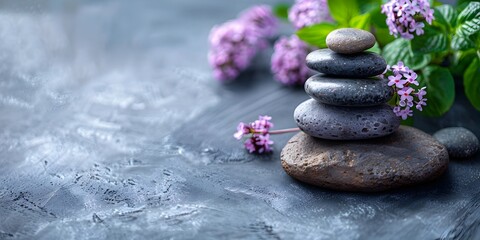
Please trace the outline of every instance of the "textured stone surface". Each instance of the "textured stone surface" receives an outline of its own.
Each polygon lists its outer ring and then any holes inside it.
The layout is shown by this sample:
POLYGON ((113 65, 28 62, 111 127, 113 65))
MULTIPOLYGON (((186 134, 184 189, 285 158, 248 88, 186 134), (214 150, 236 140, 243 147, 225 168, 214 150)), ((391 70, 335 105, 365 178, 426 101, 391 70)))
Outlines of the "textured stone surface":
POLYGON ((299 128, 306 133, 312 136, 325 139, 343 140, 366 139, 380 137, 393 133, 400 126, 400 120, 393 112, 390 106, 385 104, 371 107, 341 107, 324 104, 311 99, 300 104, 295 110, 294 117, 299 128))
MULTIPOLYGON (((213 79, 206 58, 208 50, 208 35, 212 26, 233 18, 241 11, 259 2, 253 0, 231 1, 215 0, 69 1, 48 0, 34 1, 3 0, 0 15, 1 49, 0 88, 0 239, 112 239, 268 239, 309 240, 336 239, 340 240, 363 239, 421 240, 426 239, 480 239, 480 177, 480 154, 474 155, 474 161, 451 161, 448 172, 431 184, 414 186, 378 194, 362 194, 332 191, 302 183, 288 176, 281 167, 280 151, 293 134, 271 135, 275 143, 273 153, 268 155, 250 155, 232 135, 238 122, 254 120, 261 114, 272 115, 276 129, 294 127, 292 112, 307 96, 302 88, 284 88, 274 81, 269 71, 271 54, 267 51, 259 55, 250 69, 229 85, 221 85, 213 79)), ((416 117, 415 126, 432 133, 446 126, 464 126, 480 137, 480 112, 475 110, 464 95, 462 87, 458 87, 452 109, 440 118, 416 117)), ((273 5, 286 1, 264 0, 265 4, 273 5)))
POLYGON ((340 141, 324 140, 311 137, 303 133, 299 133, 292 138, 283 149, 281 155, 282 166, 289 175, 301 181, 318 186, 339 190, 373 192, 386 190, 419 183, 431 180, 441 175, 447 168, 449 160, 445 147, 429 135, 415 128, 402 126, 397 132, 386 137, 361 141, 340 141))
POLYGON ((451 127, 442 129, 436 132, 433 136, 446 147, 450 156, 454 158, 465 158, 470 157, 474 155, 478 152, 480 145, 478 138, 469 130, 465 128, 461 127, 451 127))
POLYGON ((320 102, 338 106, 370 106, 382 104, 387 102, 392 98, 394 91, 392 87, 388 86, 388 80, 376 78, 374 79, 342 78, 331 77, 327 75, 317 74, 308 79, 305 84, 305 90, 311 97, 320 102))
POLYGON ((326 42, 328 48, 335 52, 345 54, 350 54, 359 53, 364 51, 374 46, 376 40, 373 34, 367 31, 359 29, 351 28, 341 28, 333 31, 327 35, 326 42))
POLYGON ((366 52, 348 55, 336 53, 328 49, 319 49, 321 50, 316 50, 308 54, 306 58, 306 63, 309 68, 316 71, 330 75, 350 77, 357 77, 359 78, 376 76, 382 74, 386 68, 387 65, 383 57, 375 53, 366 52))

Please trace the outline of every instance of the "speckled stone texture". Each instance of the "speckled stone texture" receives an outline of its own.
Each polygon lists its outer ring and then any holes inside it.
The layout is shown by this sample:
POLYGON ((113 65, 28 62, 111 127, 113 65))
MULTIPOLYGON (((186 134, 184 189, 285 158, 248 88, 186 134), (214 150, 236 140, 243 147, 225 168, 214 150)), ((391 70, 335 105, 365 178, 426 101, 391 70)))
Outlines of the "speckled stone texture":
POLYGON ((400 120, 393 112, 391 107, 385 104, 372 107, 342 107, 329 105, 317 102, 313 98, 300 104, 295 110, 294 117, 299 128, 304 132, 311 136, 325 139, 340 140, 350 140, 367 139, 385 136, 394 132, 400 126, 400 120))
POLYGON ((367 31, 359 29, 351 28, 341 28, 333 31, 327 35, 326 42, 328 48, 335 52, 345 54, 350 54, 359 53, 364 51, 374 46, 376 40, 373 34, 367 31))
POLYGON ((305 89, 306 93, 316 100, 322 103, 339 106, 370 106, 379 105, 388 102, 392 97, 394 93, 393 88, 388 85, 388 80, 377 78, 366 79, 350 78, 336 78, 321 74, 317 74, 308 79, 305 84, 305 89))
POLYGON ((467 158, 472 156, 476 154, 479 149, 480 144, 478 138, 469 130, 465 128, 461 127, 450 127, 437 131, 433 136, 447 148, 449 155, 453 158, 467 158))
POLYGON ((352 77, 356 77, 360 78, 376 76, 382 74, 386 68, 387 65, 384 59, 378 54, 367 52, 348 55, 336 53, 329 49, 321 49, 309 53, 306 58, 306 63, 309 68, 325 74, 337 76, 352 77))
POLYGON ((349 191, 372 192, 382 191, 432 180, 441 175, 447 168, 449 160, 446 148, 431 136, 415 128, 402 126, 397 132, 386 137, 362 141, 338 141, 324 140, 311 137, 303 133, 299 133, 290 140, 281 152, 281 160, 283 168, 290 176, 306 183, 337 190, 349 191))

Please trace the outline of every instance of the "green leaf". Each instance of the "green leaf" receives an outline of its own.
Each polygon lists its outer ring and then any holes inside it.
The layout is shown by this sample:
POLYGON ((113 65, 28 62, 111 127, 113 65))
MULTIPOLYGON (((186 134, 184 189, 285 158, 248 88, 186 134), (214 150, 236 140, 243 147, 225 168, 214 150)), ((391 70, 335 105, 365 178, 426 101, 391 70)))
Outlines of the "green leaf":
POLYGON ((457 14, 456 10, 450 5, 445 5, 439 6, 435 8, 434 15, 435 19, 434 23, 437 22, 444 26, 448 26, 448 29, 452 29, 456 26, 457 14))
POLYGON ((386 21, 387 18, 385 14, 381 13, 381 9, 380 6, 370 12, 371 16, 371 22, 372 22, 374 26, 381 28, 388 28, 386 21))
POLYGON ((382 0, 357 0, 357 5, 359 6, 361 14, 362 13, 366 13, 374 11, 374 9, 378 8, 382 3, 382 0))
POLYGON ((287 20, 288 22, 288 13, 290 6, 290 5, 285 3, 281 3, 276 5, 275 5, 273 9, 274 14, 280 19, 287 20))
POLYGON ((370 14, 368 13, 364 13, 366 14, 358 15, 356 16, 351 19, 350 22, 349 26, 353 28, 356 28, 365 30, 369 30, 370 26, 370 14))
POLYGON ((458 77, 463 78, 463 76, 466 70, 472 62, 477 56, 476 52, 473 48, 468 51, 458 51, 454 53, 454 58, 452 63, 453 63, 450 67, 450 71, 453 75, 454 77, 458 77))
POLYGON ((480 2, 470 2, 464 10, 460 12, 460 13, 457 20, 459 23, 463 23, 467 21, 471 20, 480 16, 480 2))
POLYGON ((453 104, 455 96, 455 87, 454 80, 448 69, 442 67, 434 66, 429 66, 424 68, 420 77, 420 87, 426 86, 427 96, 427 106, 424 107, 423 114, 427 116, 437 117, 442 115, 448 111, 453 104))
POLYGON ((437 29, 430 26, 424 28, 425 34, 415 37, 411 42, 412 51, 416 53, 424 53, 422 54, 429 53, 440 52, 444 51, 448 49, 448 40, 447 35, 437 29))
POLYGON ((475 48, 475 42, 473 38, 472 40, 472 36, 468 36, 468 37, 459 35, 455 35, 452 37, 451 44, 452 49, 457 50, 462 50, 462 51, 470 49, 475 48))
POLYGON ((332 16, 334 20, 340 24, 341 26, 348 27, 351 19, 355 16, 359 15, 360 14, 360 10, 356 0, 328 0, 328 4, 331 16, 332 16))
POLYGON ((471 103, 476 109, 480 111, 480 61, 478 57, 473 60, 473 61, 467 69, 464 74, 464 85, 465 93, 467 97, 471 103))
POLYGON ((480 16, 477 18, 475 18, 471 20, 466 21, 460 24, 458 28, 457 29, 456 34, 462 36, 470 36, 479 32, 480 30, 480 16))
POLYGON ((373 52, 379 54, 381 53, 381 50, 378 43, 377 41, 374 46, 366 51, 373 52))
POLYGON ((435 7, 443 5, 443 3, 441 1, 437 0, 429 0, 430 5, 433 7, 435 7))
POLYGON ((326 38, 329 33, 337 28, 335 24, 324 22, 325 23, 321 23, 309 26, 301 29, 296 32, 297 36, 302 40, 314 46, 316 46, 320 48, 326 48, 326 41, 325 43, 326 38))
POLYGON ((457 0, 456 3, 457 6, 464 5, 465 5, 473 1, 479 1, 477 0, 457 0))
POLYGON ((377 27, 373 33, 374 34, 377 41, 381 47, 383 47, 392 42, 395 40, 395 37, 391 35, 390 36, 389 29, 387 28, 383 28, 377 27))
POLYGON ((410 117, 405 120, 401 120, 401 125, 409 126, 413 126, 414 124, 414 118, 412 117, 410 117))
POLYGON ((385 46, 382 53, 388 65, 392 65, 396 64, 400 61, 403 61, 405 65, 414 70, 420 69, 428 65, 432 58, 430 54, 424 54, 412 53, 410 45, 410 41, 400 38, 399 38, 385 46))

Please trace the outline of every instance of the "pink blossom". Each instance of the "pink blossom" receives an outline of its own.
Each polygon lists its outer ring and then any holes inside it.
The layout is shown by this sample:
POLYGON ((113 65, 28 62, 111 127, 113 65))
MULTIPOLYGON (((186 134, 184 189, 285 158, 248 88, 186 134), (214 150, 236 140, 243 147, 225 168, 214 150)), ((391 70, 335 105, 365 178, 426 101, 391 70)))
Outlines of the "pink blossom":
POLYGON ((274 52, 271 59, 271 70, 274 75, 274 78, 281 83, 287 85, 302 85, 310 75, 310 71, 306 65, 305 60, 309 50, 308 46, 295 35, 288 38, 284 37, 280 38, 274 45, 274 52))
POLYGON ((327 5, 327 0, 296 0, 294 5, 290 8, 288 16, 289 19, 293 24, 296 29, 300 29, 317 23, 324 22, 332 22, 333 20, 329 12, 328 3, 327 5))
POLYGON ((424 19, 427 23, 431 24, 434 17, 433 15, 434 11, 430 7, 429 0, 390 0, 382 6, 381 12, 387 16, 386 23, 389 28, 390 34, 396 37, 400 36, 400 37, 408 39, 413 39, 414 35, 412 34, 420 35, 424 34, 424 23, 417 23, 415 19, 424 19))
POLYGON ((279 24, 277 19, 272 12, 271 7, 267 5, 257 5, 259 6, 254 6, 248 9, 241 13, 239 19, 243 20, 248 23, 253 25, 263 37, 271 37, 277 33, 279 24))
POLYGON ((408 81, 404 80, 402 80, 402 75, 398 74, 397 74, 393 76, 389 76, 388 79, 389 79, 388 86, 392 86, 394 85, 398 88, 403 88, 404 84, 408 81))
POLYGON ((244 143, 244 147, 251 153, 255 152, 260 153, 266 153, 272 150, 271 146, 274 142, 270 140, 270 136, 269 131, 273 127, 272 118, 269 116, 259 116, 259 119, 252 122, 248 124, 248 125, 242 122, 237 126, 237 131, 234 135, 235 138, 239 140, 246 136, 247 138, 244 143))
POLYGON ((413 116, 413 111, 408 107, 404 109, 399 111, 397 114, 397 116, 401 117, 404 121, 405 120, 410 116, 413 116))
POLYGON ((403 101, 407 100, 405 101, 412 102, 413 100, 413 96, 409 95, 412 93, 413 89, 414 88, 409 87, 408 86, 406 90, 403 89, 398 91, 398 95, 399 95, 402 101, 403 101))
POLYGON ((239 140, 245 135, 250 133, 250 127, 249 127, 244 123, 242 122, 241 121, 237 127, 237 131, 234 135, 235 138, 239 140))
POLYGON ((409 71, 409 68, 405 66, 403 62, 401 61, 400 61, 395 65, 394 65, 391 67, 393 72, 396 74, 399 74, 401 72, 405 72, 409 71))
POLYGON ((423 109, 422 105, 423 106, 424 106, 428 105, 426 103, 427 99, 425 98, 423 99, 419 100, 421 101, 416 102, 416 109, 420 111, 424 110, 423 109))
POLYGON ((407 82, 411 84, 417 85, 418 86, 419 84, 417 80, 416 82, 417 77, 417 74, 415 72, 411 71, 408 72, 410 73, 404 74, 402 75, 405 77, 407 82))
POLYGON ((427 93, 426 90, 425 92, 426 87, 422 87, 416 94, 419 100, 422 100, 427 93))
POLYGON ((399 62, 391 67, 387 67, 387 69, 385 74, 389 74, 388 78, 389 80, 388 85, 394 88, 397 95, 396 101, 396 105, 393 109, 393 112, 399 117, 405 120, 408 117, 413 115, 412 109, 414 105, 417 110, 422 111, 424 106, 426 106, 427 99, 423 97, 426 95, 426 87, 422 87, 416 93, 414 88, 410 87, 413 85, 419 85, 417 80, 418 76, 413 70, 411 70, 401 62, 399 62))

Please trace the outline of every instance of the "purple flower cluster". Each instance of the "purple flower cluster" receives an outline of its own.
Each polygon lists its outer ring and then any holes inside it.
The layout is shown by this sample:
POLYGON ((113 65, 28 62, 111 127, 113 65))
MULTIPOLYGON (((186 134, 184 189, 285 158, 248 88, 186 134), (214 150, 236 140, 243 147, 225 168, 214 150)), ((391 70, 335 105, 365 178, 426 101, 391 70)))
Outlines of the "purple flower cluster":
POLYGON ((221 25, 213 27, 209 35, 210 49, 208 55, 209 62, 213 69, 214 77, 221 81, 231 80, 237 77, 241 71, 247 68, 249 64, 258 51, 267 46, 267 38, 275 34, 278 27, 278 23, 269 6, 262 5, 252 7, 241 14, 239 18, 225 23, 221 25))
POLYGON ((323 22, 329 22, 333 21, 328 8, 327 0, 296 0, 295 4, 291 8, 288 15, 289 21, 292 22, 295 28, 298 29, 318 23, 323 22))
POLYGON ((274 48, 274 52, 271 59, 271 69, 274 75, 275 79, 283 84, 288 85, 302 85, 310 75, 310 71, 306 65, 305 60, 309 50, 308 46, 295 35, 288 37, 282 37, 275 43, 274 48))
POLYGON ((428 0, 391 0, 383 5, 381 12, 386 14, 387 18, 386 22, 390 30, 390 34, 396 36, 397 38, 399 34, 401 38, 409 39, 413 39, 414 33, 418 36, 424 34, 424 19, 427 23, 431 24, 434 18, 433 14, 434 10, 430 8, 430 4, 428 0))
POLYGON ((239 19, 244 21, 248 24, 254 26, 259 33, 261 37, 270 37, 274 36, 277 32, 278 28, 278 19, 274 16, 270 7, 266 5, 261 5, 252 7, 241 13, 239 19))
POLYGON ((423 87, 416 91, 410 86, 413 85, 418 86, 419 84, 417 80, 417 74, 406 66, 401 61, 391 67, 387 66, 386 72, 391 70, 392 75, 388 77, 388 85, 393 87, 397 95, 397 106, 394 107, 393 112, 404 120, 413 115, 413 111, 410 109, 415 105, 416 110, 422 111, 424 106, 426 106, 427 97, 426 99, 425 96, 428 93, 425 91, 426 87, 423 87))
POLYGON ((271 146, 274 142, 269 139, 270 137, 269 130, 273 127, 273 123, 271 121, 272 118, 269 116, 259 116, 259 119, 253 122, 248 124, 248 125, 242 122, 237 126, 237 131, 234 135, 235 138, 239 140, 243 138, 244 136, 248 136, 248 139, 244 143, 245 148, 251 153, 264 153, 269 152, 272 150, 271 146))

